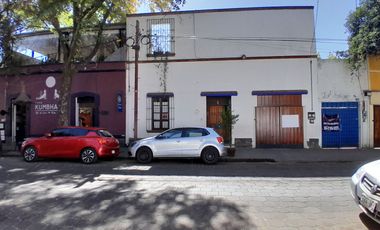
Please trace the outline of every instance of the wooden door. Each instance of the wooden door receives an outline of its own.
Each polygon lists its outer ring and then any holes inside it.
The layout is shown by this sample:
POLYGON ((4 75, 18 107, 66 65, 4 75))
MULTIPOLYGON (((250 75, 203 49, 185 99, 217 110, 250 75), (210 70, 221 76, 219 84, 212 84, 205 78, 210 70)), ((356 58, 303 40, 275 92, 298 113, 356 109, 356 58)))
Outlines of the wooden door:
POLYGON ((299 95, 267 95, 265 96, 258 96, 257 100, 256 115, 256 146, 259 147, 303 147, 303 116, 302 97, 299 95))
POLYGON ((266 147, 272 145, 277 145, 280 143, 279 120, 279 107, 256 107, 256 147, 266 147))
POLYGON ((213 129, 226 140, 228 139, 225 134, 222 127, 222 122, 221 115, 223 111, 225 108, 225 106, 219 105, 209 105, 207 109, 207 127, 215 128, 213 129))
POLYGON ((284 146, 288 146, 301 147, 303 146, 303 108, 301 107, 280 107, 280 122, 282 122, 284 117, 289 116, 295 119, 293 121, 299 120, 298 121, 298 125, 296 122, 292 122, 292 124, 281 124, 280 131, 280 144, 284 146), (292 127, 287 127, 290 126, 292 127))
POLYGON ((380 106, 374 106, 374 147, 380 147, 380 106))

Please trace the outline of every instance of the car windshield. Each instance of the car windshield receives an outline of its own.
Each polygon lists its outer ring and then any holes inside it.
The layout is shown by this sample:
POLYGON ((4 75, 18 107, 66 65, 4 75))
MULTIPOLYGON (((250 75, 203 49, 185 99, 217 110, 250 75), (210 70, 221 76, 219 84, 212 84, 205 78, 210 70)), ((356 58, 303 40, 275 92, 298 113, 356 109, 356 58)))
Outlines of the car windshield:
POLYGON ((158 137, 162 139, 180 138, 182 134, 182 130, 178 129, 173 129, 175 130, 170 130, 159 135, 158 137))
POLYGON ((105 137, 113 137, 113 135, 109 132, 106 130, 99 130, 98 133, 100 136, 105 137))

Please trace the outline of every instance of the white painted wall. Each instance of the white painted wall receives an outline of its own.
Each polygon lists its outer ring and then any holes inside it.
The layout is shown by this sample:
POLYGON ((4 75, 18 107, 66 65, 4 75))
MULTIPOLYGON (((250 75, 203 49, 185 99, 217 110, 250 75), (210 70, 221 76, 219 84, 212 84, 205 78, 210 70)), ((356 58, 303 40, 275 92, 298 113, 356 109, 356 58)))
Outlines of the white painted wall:
MULTIPOLYGON (((308 94, 303 96, 305 145, 309 138, 320 138, 320 124, 318 120, 313 124, 309 124, 307 117, 307 112, 311 110, 311 86, 310 59, 281 59, 279 60, 255 60, 233 61, 195 62, 180 62, 168 63, 169 70, 167 76, 167 92, 174 92, 175 122, 174 127, 189 126, 206 126, 206 97, 199 96, 202 91, 237 91, 239 95, 231 97, 231 103, 233 112, 240 115, 237 123, 233 131, 233 138, 252 138, 255 144, 255 126, 254 122, 255 116, 254 112, 257 101, 257 97, 252 95, 252 90, 307 90, 308 94)), ((155 135, 146 131, 146 93, 162 92, 159 77, 160 71, 158 67, 153 64, 140 64, 139 79, 139 109, 138 134, 139 138, 155 135)), ((133 137, 133 89, 134 83, 133 78, 130 78, 127 88, 130 89, 128 93, 128 121, 129 127, 127 136, 133 137)), ((319 105, 315 102, 312 107, 316 112, 320 111, 319 105)), ((314 59, 312 68, 316 69, 316 59, 314 59)), ((134 76, 133 66, 130 70, 130 76, 134 76)), ((316 85, 316 76, 313 83, 316 85)), ((314 96, 316 99, 316 92, 314 96)))
MULTIPOLYGON (((312 41, 314 36, 314 18, 313 9, 288 9, 256 10, 250 10, 234 11, 186 13, 161 15, 137 16, 128 16, 127 21, 127 37, 131 36, 134 37, 136 20, 139 20, 142 35, 147 35, 148 31, 147 24, 147 19, 156 19, 173 18, 175 21, 175 59, 213 58, 251 56, 276 56, 299 55, 315 55, 315 45, 312 41)), ((140 60, 154 60, 146 56, 148 49, 147 45, 143 45, 140 54, 140 60)), ((133 52, 129 58, 133 60, 133 52)))
MULTIPOLYGON (((320 105, 317 101, 318 95, 317 88, 317 58, 292 58, 292 56, 316 55, 315 45, 312 41, 314 36, 313 9, 280 9, 230 11, 218 12, 205 12, 158 15, 145 15, 129 16, 127 20, 127 36, 135 36, 135 21, 139 20, 143 36, 148 31, 146 19, 175 18, 175 57, 169 57, 169 61, 178 61, 168 63, 167 82, 167 92, 174 93, 175 127, 188 126, 206 126, 206 97, 199 96, 202 91, 237 91, 239 95, 230 97, 233 113, 241 115, 233 131, 233 138, 251 138, 255 148, 255 107, 257 103, 257 97, 252 95, 252 90, 307 90, 308 94, 302 96, 302 102, 304 109, 304 146, 308 147, 306 143, 311 137, 321 139, 320 120, 316 120, 314 124, 310 124, 307 118, 307 113, 313 111, 320 117, 320 105), (236 58, 245 55, 247 59, 215 61, 217 60, 198 61, 207 58, 236 58), (188 62, 180 62, 184 58, 188 62), (267 41, 257 40, 262 38, 267 41), (269 59, 264 57, 273 57, 269 59)), ((157 67, 157 63, 139 62, 139 77, 138 102, 139 106, 138 125, 138 138, 156 135, 146 131, 146 93, 164 92, 159 82, 163 72, 157 67)), ((128 49, 127 92, 127 127, 126 139, 133 138, 134 110, 134 50, 128 49)), ((145 61, 154 61, 155 59, 147 56, 148 46, 141 45, 140 60, 145 61)))
MULTIPOLYGON (((368 75, 366 70, 362 70, 359 74, 352 74, 348 66, 344 61, 334 60, 319 60, 318 67, 318 100, 320 104, 323 102, 359 102, 360 107, 359 111, 360 147, 370 147, 370 131, 369 102, 369 97, 363 95, 363 90, 368 90, 368 75), (362 111, 365 111, 364 118, 362 111)), ((320 116, 318 119, 321 120, 320 116)))

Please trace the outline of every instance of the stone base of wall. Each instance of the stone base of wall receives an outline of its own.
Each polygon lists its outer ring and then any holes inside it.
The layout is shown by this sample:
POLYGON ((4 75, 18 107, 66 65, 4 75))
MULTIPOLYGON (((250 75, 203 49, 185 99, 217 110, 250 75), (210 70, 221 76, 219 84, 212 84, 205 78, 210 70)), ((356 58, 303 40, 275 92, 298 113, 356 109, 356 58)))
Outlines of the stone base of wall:
POLYGON ((235 138, 235 146, 238 147, 252 147, 252 139, 250 138, 235 138))
POLYGON ((310 138, 308 142, 307 140, 307 144, 308 148, 313 149, 317 149, 321 148, 319 144, 319 139, 317 138, 310 138))

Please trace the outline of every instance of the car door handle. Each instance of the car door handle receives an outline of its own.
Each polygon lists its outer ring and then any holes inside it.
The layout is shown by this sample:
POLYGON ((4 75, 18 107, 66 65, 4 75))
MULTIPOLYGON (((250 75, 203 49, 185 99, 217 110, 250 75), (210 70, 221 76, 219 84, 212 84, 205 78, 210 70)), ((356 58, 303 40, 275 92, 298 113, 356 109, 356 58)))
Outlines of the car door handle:
POLYGON ((178 140, 175 142, 179 143, 182 141, 178 140))

